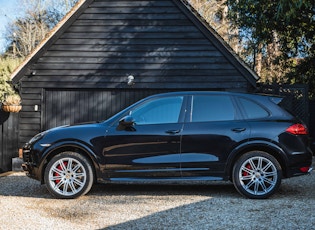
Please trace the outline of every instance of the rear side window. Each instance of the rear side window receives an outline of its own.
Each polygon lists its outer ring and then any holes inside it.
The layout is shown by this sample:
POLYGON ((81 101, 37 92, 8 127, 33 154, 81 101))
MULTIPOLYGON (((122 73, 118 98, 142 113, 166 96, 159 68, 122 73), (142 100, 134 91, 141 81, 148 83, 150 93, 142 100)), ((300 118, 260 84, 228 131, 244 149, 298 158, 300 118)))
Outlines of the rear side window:
POLYGON ((248 119, 254 119, 268 117, 269 115, 268 111, 266 111, 263 107, 256 103, 250 100, 244 99, 245 98, 240 98, 240 102, 245 112, 248 119))
POLYGON ((221 121, 234 120, 235 116, 235 110, 232 101, 230 97, 226 95, 195 95, 197 96, 193 96, 192 107, 192 122, 196 122, 217 121, 221 121))

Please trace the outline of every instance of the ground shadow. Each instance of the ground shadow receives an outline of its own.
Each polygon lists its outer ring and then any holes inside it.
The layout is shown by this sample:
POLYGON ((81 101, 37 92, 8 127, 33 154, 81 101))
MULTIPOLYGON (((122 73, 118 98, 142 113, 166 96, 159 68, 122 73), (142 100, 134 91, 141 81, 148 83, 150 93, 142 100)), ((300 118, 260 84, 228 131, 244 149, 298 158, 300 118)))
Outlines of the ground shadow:
POLYGON ((149 195, 167 196, 170 195, 193 195, 215 197, 227 196, 228 197, 241 197, 234 188, 233 184, 225 182, 214 182, 208 183, 204 182, 196 183, 197 182, 192 183, 186 182, 188 183, 173 183, 175 184, 167 183, 158 184, 154 183, 141 183, 121 184, 117 183, 113 184, 100 184, 94 185, 91 191, 88 195, 94 196, 105 195, 115 196, 116 195, 130 196, 149 195))
MULTIPOLYGON (((181 183, 164 183, 160 184, 152 183, 127 183, 95 184, 87 195, 88 196, 120 196, 153 195, 165 196, 170 195, 190 195, 215 196, 222 196, 239 197, 232 184, 227 182, 204 182, 196 183, 185 182, 181 183)), ((23 173, 14 173, 0 177, 0 196, 19 196, 24 197, 47 198, 52 198, 45 186, 40 184, 40 182, 29 178, 23 173)))

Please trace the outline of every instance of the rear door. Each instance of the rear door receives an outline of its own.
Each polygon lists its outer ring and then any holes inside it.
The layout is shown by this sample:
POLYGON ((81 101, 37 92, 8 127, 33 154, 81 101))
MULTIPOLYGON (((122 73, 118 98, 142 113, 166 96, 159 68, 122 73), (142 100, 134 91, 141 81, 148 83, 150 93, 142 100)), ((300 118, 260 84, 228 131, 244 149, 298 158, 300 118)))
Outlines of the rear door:
POLYGON ((219 180, 222 178, 224 171, 227 158, 231 150, 241 142, 249 137, 250 129, 247 123, 241 119, 233 99, 232 97, 226 94, 213 94, 209 95, 205 94, 198 94, 190 98, 191 105, 190 108, 190 115, 185 124, 182 134, 181 157, 181 164, 182 176, 187 178, 192 177, 196 178, 203 177, 199 179, 219 180))

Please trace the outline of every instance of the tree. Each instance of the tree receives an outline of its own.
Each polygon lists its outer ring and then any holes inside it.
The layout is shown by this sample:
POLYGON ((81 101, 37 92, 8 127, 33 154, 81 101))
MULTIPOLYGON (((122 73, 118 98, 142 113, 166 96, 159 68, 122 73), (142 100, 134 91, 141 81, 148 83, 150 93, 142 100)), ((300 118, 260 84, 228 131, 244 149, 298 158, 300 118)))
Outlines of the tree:
POLYGON ((239 28, 242 32, 242 40, 250 43, 246 50, 251 52, 250 59, 256 68, 258 59, 262 64, 260 75, 263 81, 294 83, 305 83, 309 84, 311 97, 315 97, 315 82, 314 78, 315 62, 315 52, 314 48, 315 34, 315 10, 313 0, 278 0, 280 1, 268 0, 261 1, 255 0, 227 0, 226 3, 228 7, 228 16, 235 28, 239 28), (257 59, 260 55, 262 57, 257 59))
POLYGON ((34 13, 30 13, 25 17, 21 19, 16 20, 11 28, 13 32, 12 33, 12 51, 13 57, 19 56, 20 57, 25 57, 42 41, 49 30, 49 28, 45 22, 45 16, 46 16, 44 12, 40 12, 39 14, 34 13))
POLYGON ((11 45, 8 50, 7 55, 13 55, 13 57, 24 57, 31 53, 40 42, 44 39, 46 35, 62 18, 73 6, 78 0, 21 0, 21 4, 24 5, 25 12, 22 17, 16 19, 7 30, 8 36, 8 40, 11 40, 11 45))
POLYGON ((194 9, 203 17, 206 21, 237 53, 239 49, 239 40, 238 31, 231 27, 231 22, 228 20, 227 15, 228 9, 225 3, 225 0, 189 0, 189 2, 194 9))

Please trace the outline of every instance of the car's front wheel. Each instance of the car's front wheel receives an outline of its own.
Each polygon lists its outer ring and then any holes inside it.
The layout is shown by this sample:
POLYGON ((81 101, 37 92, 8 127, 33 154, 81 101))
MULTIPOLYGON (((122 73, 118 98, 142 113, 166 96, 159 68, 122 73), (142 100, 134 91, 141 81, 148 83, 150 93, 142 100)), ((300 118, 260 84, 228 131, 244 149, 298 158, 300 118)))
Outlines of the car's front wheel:
POLYGON ((83 156, 78 153, 74 152, 63 152, 53 157, 49 162, 45 170, 44 179, 47 188, 49 192, 53 195, 58 198, 76 198, 87 193, 91 188, 93 184, 93 172, 90 161, 83 156))
POLYGON ((253 151, 245 154, 240 157, 236 162, 233 168, 233 182, 235 187, 239 193, 249 198, 258 199, 262 199, 267 198, 273 194, 279 187, 281 183, 281 176, 282 172, 281 167, 278 161, 271 155, 265 152, 261 151, 253 151))

